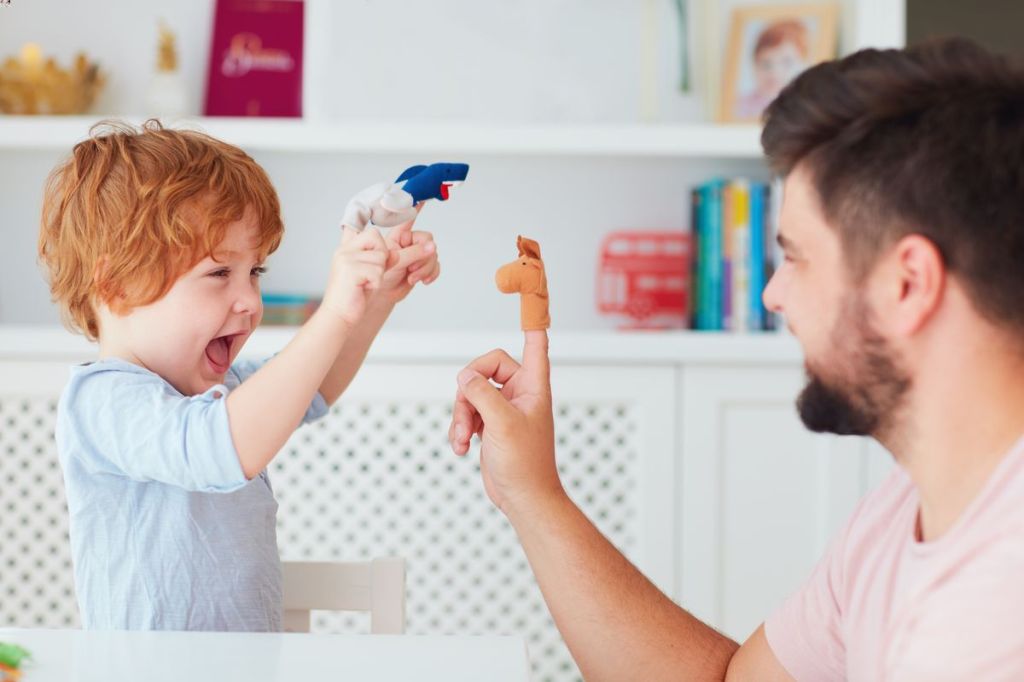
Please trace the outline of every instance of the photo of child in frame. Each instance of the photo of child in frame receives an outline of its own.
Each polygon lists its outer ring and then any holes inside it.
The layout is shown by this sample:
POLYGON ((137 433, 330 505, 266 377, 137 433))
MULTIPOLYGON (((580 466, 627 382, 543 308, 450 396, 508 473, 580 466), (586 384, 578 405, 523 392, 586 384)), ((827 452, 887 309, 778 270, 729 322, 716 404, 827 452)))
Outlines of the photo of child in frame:
POLYGON ((834 4, 806 4, 802 5, 759 5, 738 8, 733 12, 726 58, 726 70, 719 118, 726 122, 757 122, 765 108, 794 77, 809 66, 836 56, 836 28, 838 9, 834 4))

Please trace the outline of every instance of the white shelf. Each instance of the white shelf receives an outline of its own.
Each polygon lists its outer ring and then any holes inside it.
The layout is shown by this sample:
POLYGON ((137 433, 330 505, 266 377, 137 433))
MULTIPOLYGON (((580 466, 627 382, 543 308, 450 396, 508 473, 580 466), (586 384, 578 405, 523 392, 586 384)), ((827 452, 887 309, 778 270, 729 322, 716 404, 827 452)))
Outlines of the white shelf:
MULTIPOLYGON (((664 365, 681 363, 738 364, 798 364, 802 358, 798 342, 788 332, 739 334, 712 332, 563 332, 555 330, 550 333, 550 358, 560 364, 664 365)), ((515 330, 494 332, 382 332, 367 355, 370 362, 446 363, 461 365, 499 346, 517 357, 522 351, 523 335, 515 330)), ((94 345, 56 325, 0 325, 0 360, 62 360, 80 362, 94 359, 96 352, 94 345)), ((243 356, 262 357, 279 351, 295 333, 296 327, 260 327, 244 347, 243 356)))
MULTIPOLYGON (((458 123, 401 123, 335 122, 323 123, 284 119, 207 118, 182 119, 173 123, 175 127, 199 128, 216 137, 250 150, 313 153, 399 153, 420 152, 466 154, 673 157, 760 159, 762 155, 759 139, 760 127, 753 125, 677 124, 537 125, 458 123)), ((87 136, 89 128, 103 117, 89 116, 58 117, 0 116, 0 150, 67 150, 87 136)), ((122 117, 133 123, 140 123, 140 117, 122 117)))

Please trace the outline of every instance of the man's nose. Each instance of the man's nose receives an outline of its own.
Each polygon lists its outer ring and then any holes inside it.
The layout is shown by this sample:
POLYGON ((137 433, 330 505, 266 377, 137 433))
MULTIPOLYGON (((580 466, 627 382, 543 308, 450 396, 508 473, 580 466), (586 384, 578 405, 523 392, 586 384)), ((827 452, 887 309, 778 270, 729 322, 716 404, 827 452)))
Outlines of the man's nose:
POLYGON ((762 299, 766 309, 773 313, 782 313, 782 309, 781 285, 779 273, 775 272, 762 292, 762 299))

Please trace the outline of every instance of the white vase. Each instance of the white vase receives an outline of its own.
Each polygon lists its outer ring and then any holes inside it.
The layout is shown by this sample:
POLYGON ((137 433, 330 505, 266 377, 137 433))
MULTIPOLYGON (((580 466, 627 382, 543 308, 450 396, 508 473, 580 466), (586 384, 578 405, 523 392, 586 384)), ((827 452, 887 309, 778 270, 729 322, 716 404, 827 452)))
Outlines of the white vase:
POLYGON ((187 97, 184 80, 178 71, 158 71, 152 77, 146 95, 146 115, 164 118, 182 117, 189 113, 187 97))

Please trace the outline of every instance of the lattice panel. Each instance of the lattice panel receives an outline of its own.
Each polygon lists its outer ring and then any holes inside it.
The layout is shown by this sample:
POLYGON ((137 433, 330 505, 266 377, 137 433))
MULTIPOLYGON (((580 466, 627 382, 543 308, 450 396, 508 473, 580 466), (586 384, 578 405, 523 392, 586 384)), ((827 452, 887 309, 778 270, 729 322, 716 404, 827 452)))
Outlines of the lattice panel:
MULTIPOLYGON (((581 677, 550 617, 514 531, 484 493, 476 453, 464 460, 452 454, 447 443, 450 403, 439 401, 340 403, 328 417, 296 433, 272 467, 271 477, 279 503, 279 542, 283 560, 362 560, 385 555, 403 556, 407 562, 407 632, 411 634, 516 634, 526 637, 536 680, 573 680, 581 677)), ((560 470, 568 491, 617 546, 628 552, 638 542, 636 486, 636 431, 634 410, 625 403, 558 404, 556 422, 560 470)), ((313 612, 313 632, 368 632, 368 619, 362 614, 313 612)))
MULTIPOLYGON (((283 559, 355 560, 387 555, 404 556, 408 565, 407 630, 410 634, 516 634, 526 637, 537 680, 576 680, 580 676, 551 619, 513 530, 484 494, 475 452, 463 460, 452 454, 446 443, 451 404, 444 400, 343 401, 323 420, 298 430, 272 466, 271 477, 279 503, 279 542, 283 559)), ((79 621, 74 593, 63 482, 53 437, 57 397, 2 395, 0 405, 0 627, 78 627, 79 621)), ((638 542, 636 486, 637 436, 635 408, 625 402, 572 402, 556 406, 559 466, 568 491, 618 547, 629 552, 638 542)), ((368 632, 368 620, 363 614, 315 613, 314 632, 368 632)))
POLYGON ((77 627, 79 623, 68 537, 68 518, 62 476, 53 435, 57 401, 56 397, 0 395, 0 626, 33 627, 77 627))

